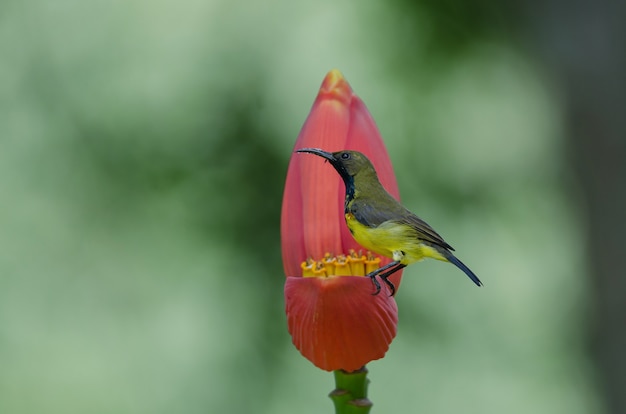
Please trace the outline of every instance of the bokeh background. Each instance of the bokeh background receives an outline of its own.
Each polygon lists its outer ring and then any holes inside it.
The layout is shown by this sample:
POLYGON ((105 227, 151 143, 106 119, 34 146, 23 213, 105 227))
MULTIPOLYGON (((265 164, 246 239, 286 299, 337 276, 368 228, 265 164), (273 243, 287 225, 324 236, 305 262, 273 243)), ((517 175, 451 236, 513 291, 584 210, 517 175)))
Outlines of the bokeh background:
POLYGON ((331 413, 332 375, 314 368, 290 343, 283 308, 279 224, 282 185, 293 144, 327 70, 339 67, 376 119, 395 167, 404 203, 438 229, 486 284, 478 290, 455 267, 432 261, 408 267, 399 296, 400 330, 385 359, 369 364, 374 412, 435 413, 626 413, 625 194, 625 18, 619 1, 419 1, 232 2, 224 0, 147 1, 3 0, 0 4, 0 413, 331 413))

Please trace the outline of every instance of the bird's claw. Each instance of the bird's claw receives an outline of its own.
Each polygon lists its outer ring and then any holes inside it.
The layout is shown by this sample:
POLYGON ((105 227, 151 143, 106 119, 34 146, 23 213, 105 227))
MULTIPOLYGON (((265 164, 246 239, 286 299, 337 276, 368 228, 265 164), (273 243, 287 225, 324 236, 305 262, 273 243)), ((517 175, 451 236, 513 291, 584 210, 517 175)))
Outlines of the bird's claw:
POLYGON ((392 293, 388 296, 392 297, 395 295, 396 291, 395 286, 392 282, 388 280, 388 276, 386 275, 382 275, 384 276, 381 276, 382 281, 386 284, 391 292, 392 293))
MULTIPOLYGON (((382 277, 381 275, 381 280, 386 284, 389 289, 391 293, 389 296, 392 297, 394 296, 396 291, 395 286, 392 282, 388 280, 388 278, 383 275, 382 277)), ((376 280, 376 275, 369 276, 372 281, 375 287, 375 292, 371 294, 375 296, 379 294, 381 290, 381 286, 377 279, 376 280)))
POLYGON ((376 288, 374 293, 371 294, 374 296, 375 296, 379 294, 381 290, 381 286, 379 282, 376 280, 376 276, 375 274, 373 275, 368 275, 375 287, 376 288))

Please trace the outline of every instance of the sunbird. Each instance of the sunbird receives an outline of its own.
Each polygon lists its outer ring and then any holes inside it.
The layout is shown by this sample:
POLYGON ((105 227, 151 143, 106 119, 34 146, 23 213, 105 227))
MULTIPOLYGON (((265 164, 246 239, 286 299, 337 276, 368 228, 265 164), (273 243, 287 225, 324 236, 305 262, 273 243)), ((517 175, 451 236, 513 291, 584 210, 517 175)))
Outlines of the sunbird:
POLYGON ((381 255, 394 259, 390 263, 368 274, 375 287, 373 295, 377 295, 381 289, 380 283, 376 280, 376 275, 389 287, 392 297, 395 293, 395 286, 388 279, 390 275, 412 263, 428 258, 452 263, 462 270, 477 286, 482 286, 482 282, 470 269, 452 254, 453 248, 431 227, 424 221, 404 207, 384 189, 371 162, 361 152, 346 150, 331 153, 315 148, 303 148, 296 151, 300 153, 311 153, 326 159, 340 175, 345 185, 345 220, 348 228, 356 241, 363 247, 381 255))

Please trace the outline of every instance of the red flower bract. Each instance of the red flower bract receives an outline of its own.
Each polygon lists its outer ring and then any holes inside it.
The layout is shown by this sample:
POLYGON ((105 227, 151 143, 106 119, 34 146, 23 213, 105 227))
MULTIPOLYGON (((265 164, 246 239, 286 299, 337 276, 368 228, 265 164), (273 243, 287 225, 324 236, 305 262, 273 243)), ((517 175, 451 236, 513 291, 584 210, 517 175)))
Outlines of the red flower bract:
MULTIPOLYGON (((292 154, 286 179, 281 218, 281 239, 284 267, 286 276, 285 295, 288 326, 294 344, 306 358, 321 369, 355 371, 370 361, 383 357, 396 334, 397 310, 395 300, 384 291, 374 297, 371 279, 362 276, 371 270, 370 266, 388 263, 389 259, 366 254, 352 237, 344 221, 344 204, 345 190, 343 182, 334 169, 320 158, 299 153, 292 154)), ((363 102, 357 97, 339 71, 333 69, 325 78, 309 115, 299 135, 294 148, 316 147, 330 152, 347 149, 361 151, 373 162, 382 184, 393 196, 398 197, 397 185, 390 160, 377 128, 363 102)), ((398 288, 402 272, 398 272, 390 278, 398 288)))
POLYGON ((292 277, 288 278, 285 287, 285 295, 287 303, 288 325, 294 343, 303 355, 320 368, 327 370, 343 369, 347 371, 354 371, 362 367, 369 361, 383 357, 391 342, 396 335, 397 311, 395 300, 383 294, 372 296, 372 284, 368 278, 353 276, 340 277, 313 278, 292 277))

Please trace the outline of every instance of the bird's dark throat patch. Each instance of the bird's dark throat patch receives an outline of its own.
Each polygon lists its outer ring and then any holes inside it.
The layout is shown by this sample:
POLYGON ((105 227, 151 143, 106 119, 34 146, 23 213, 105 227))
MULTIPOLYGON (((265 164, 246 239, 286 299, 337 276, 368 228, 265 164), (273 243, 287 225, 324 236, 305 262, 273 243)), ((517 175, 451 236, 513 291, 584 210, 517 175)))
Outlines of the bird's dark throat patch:
POLYGON ((354 179, 352 176, 348 176, 347 178, 342 176, 343 179, 345 184, 346 192, 344 208, 344 213, 348 213, 349 211, 349 203, 354 199, 355 193, 354 179))

